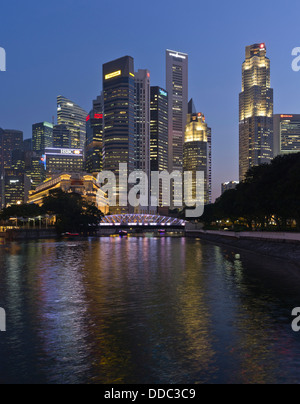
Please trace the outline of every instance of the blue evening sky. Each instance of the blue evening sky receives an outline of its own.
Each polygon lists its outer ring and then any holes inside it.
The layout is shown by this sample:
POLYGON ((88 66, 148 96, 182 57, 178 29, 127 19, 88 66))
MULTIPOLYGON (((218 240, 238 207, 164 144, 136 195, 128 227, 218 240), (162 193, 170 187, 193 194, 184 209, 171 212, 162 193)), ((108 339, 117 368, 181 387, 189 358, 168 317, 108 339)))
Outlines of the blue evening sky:
POLYGON ((244 59, 244 49, 246 45, 264 41, 267 45, 268 56, 271 60, 272 87, 275 91, 275 113, 300 113, 299 97, 300 91, 300 73, 291 71, 292 49, 300 46, 300 1, 256 0, 250 1, 154 0, 146 2, 142 0, 50 0, 12 0, 1 3, 0 47, 7 49, 7 72, 0 72, 0 127, 23 130, 25 139, 31 136, 31 124, 45 120, 52 121, 52 116, 56 116, 56 96, 61 94, 73 100, 88 111, 94 98, 100 93, 102 64, 113 59, 126 55, 134 56, 136 69, 147 68, 151 70, 151 84, 165 87, 165 48, 189 53, 189 96, 194 98, 198 111, 205 113, 208 124, 212 127, 213 139, 213 176, 214 198, 219 195, 221 182, 238 179, 238 97, 241 87, 241 65, 244 59))

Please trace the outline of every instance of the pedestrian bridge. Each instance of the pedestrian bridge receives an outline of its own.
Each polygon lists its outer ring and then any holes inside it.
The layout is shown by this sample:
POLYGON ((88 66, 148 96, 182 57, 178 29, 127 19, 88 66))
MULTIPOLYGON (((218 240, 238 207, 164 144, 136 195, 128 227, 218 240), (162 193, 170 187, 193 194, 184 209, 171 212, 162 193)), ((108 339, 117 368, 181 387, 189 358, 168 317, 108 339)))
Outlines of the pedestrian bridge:
POLYGON ((122 214, 118 215, 105 216, 102 220, 100 224, 101 227, 120 227, 131 228, 135 227, 140 228, 157 228, 161 229, 165 228, 180 229, 184 229, 186 224, 184 220, 172 217, 167 217, 158 215, 136 214, 122 214))

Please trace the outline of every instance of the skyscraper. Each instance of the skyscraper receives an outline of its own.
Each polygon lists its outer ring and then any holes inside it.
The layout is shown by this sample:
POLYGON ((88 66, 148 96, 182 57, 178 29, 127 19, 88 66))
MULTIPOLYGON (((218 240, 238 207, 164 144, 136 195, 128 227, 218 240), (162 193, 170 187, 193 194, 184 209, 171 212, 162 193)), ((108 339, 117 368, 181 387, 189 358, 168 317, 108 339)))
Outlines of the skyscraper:
MULTIPOLYGON (((24 177, 24 170, 22 171, 23 166, 22 157, 24 160, 23 153, 23 132, 15 130, 4 130, 0 128, 0 208, 7 205, 5 192, 8 191, 7 200, 10 204, 10 198, 11 192, 8 188, 10 184, 14 184, 14 182, 9 183, 9 179, 4 179, 7 174, 11 179, 14 174, 13 171, 17 171, 16 174, 19 182, 22 172, 24 177)), ((22 194, 19 194, 20 198, 22 197, 22 194)), ((24 178, 23 179, 23 186, 24 184, 24 178)))
POLYGON ((239 142, 240 146, 239 157, 239 162, 240 180, 244 179, 247 172, 251 167, 270 162, 273 156, 273 90, 270 86, 270 61, 266 56, 266 47, 264 43, 246 46, 246 58, 242 68, 242 91, 239 97, 239 142))
POLYGON ((32 126, 32 145, 33 151, 34 151, 39 154, 43 154, 44 153, 46 148, 53 147, 53 126, 51 123, 45 122, 41 122, 43 123, 37 123, 32 126))
POLYGON ((135 170, 140 170, 144 172, 149 176, 150 170, 150 72, 147 70, 139 70, 135 74, 135 155, 134 162, 135 170))
POLYGON ((103 110, 102 96, 98 96, 96 100, 93 101, 93 108, 90 112, 86 119, 86 170, 87 172, 95 175, 103 170, 103 131, 104 127, 103 110))
POLYGON ((176 51, 166 50, 166 89, 168 93, 169 134, 169 171, 178 170, 182 171, 183 159, 183 149, 185 128, 188 109, 188 55, 176 51))
MULTIPOLYGON (((168 171, 168 94, 165 89, 158 87, 151 87, 150 116, 150 156, 151 172, 157 172, 168 171)), ((169 213, 165 210, 162 210, 163 206, 162 191, 163 193, 162 184, 160 184, 159 206, 158 211, 162 214, 166 215, 169 213)))
POLYGON ((300 114, 275 114, 274 117, 274 157, 280 155, 300 152, 300 114))
POLYGON ((79 148, 84 149, 86 140, 86 118, 88 113, 72 101, 62 96, 57 96, 57 121, 58 125, 64 125, 69 131, 69 145, 59 146, 60 147, 68 147, 72 149, 77 149, 79 148))
MULTIPOLYGON (((127 163, 129 173, 134 171, 134 155, 135 133, 135 91, 134 58, 127 56, 121 58, 103 65, 103 83, 104 105, 104 139, 103 156, 104 170, 111 171, 118 177, 120 163, 127 163)), ((119 207, 115 208, 111 207, 111 211, 114 213, 128 212, 128 207, 119 207)), ((118 183, 118 192, 127 195, 127 190, 120 188, 118 183)))
POLYGON ((43 154, 44 153, 46 148, 49 147, 53 147, 53 126, 51 123, 47 122, 42 122, 40 123, 35 123, 32 127, 32 149, 39 154, 43 154))
MULTIPOLYGON (((135 125, 134 148, 134 163, 135 171, 145 173, 149 181, 145 186, 143 193, 148 195, 148 201, 150 197, 150 72, 147 70, 139 70, 135 74, 135 125)), ((140 206, 134 210, 137 213, 149 213, 149 204, 146 206, 140 206)))
POLYGON ((201 113, 191 113, 193 114, 188 114, 188 116, 185 134, 184 153, 184 171, 187 172, 189 171, 194 173, 192 182, 187 185, 189 197, 185 201, 189 203, 196 198, 196 172, 204 172, 204 176, 205 184, 204 188, 205 192, 204 199, 205 204, 211 203, 212 187, 211 164, 212 166, 211 143, 211 130, 208 126, 205 120, 205 116, 201 113))

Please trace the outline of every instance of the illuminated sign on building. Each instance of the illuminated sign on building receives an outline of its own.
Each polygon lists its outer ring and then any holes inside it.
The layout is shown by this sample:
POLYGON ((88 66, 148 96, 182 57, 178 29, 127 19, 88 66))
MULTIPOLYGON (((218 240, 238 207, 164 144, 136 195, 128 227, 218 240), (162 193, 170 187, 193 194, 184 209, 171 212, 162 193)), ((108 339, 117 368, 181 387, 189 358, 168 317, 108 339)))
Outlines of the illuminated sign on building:
POLYGON ((94 114, 94 119, 103 119, 103 114, 94 114))
POLYGON ((186 57, 187 56, 182 55, 177 52, 178 53, 169 53, 169 56, 177 58, 184 59, 185 61, 186 57))
POLYGON ((167 97, 166 96, 168 95, 167 92, 164 91, 160 89, 160 95, 167 97))
POLYGON ((293 118, 293 115, 281 115, 281 118, 293 118))
POLYGON ((83 156, 83 152, 82 149, 63 149, 57 148, 59 149, 52 148, 54 149, 46 149, 46 155, 50 155, 65 156, 78 156, 82 157, 83 156))
POLYGON ((121 76, 122 73, 120 69, 119 71, 118 71, 105 75, 105 80, 108 80, 116 77, 121 76))

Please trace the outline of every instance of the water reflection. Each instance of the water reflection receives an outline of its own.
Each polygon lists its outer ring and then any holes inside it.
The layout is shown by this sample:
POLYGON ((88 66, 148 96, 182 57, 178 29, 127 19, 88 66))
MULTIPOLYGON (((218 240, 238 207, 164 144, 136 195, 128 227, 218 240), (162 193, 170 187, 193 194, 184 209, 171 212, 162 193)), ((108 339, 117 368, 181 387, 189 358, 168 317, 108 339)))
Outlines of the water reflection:
POLYGON ((83 242, 66 242, 44 241, 0 247, 0 307, 6 307, 8 320, 8 332, 0 334, 0 382, 39 383, 254 383, 299 382, 300 338, 290 330, 291 309, 299 305, 299 271, 290 265, 282 272, 282 262, 182 238, 137 237, 125 239, 117 238, 90 239, 83 242))

